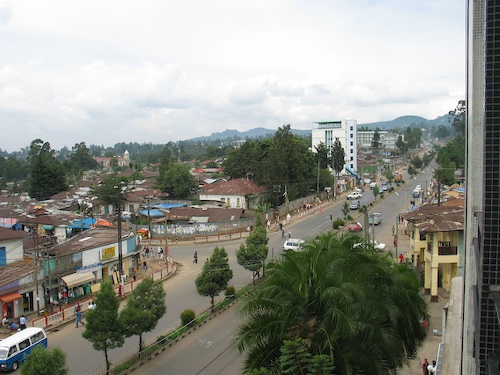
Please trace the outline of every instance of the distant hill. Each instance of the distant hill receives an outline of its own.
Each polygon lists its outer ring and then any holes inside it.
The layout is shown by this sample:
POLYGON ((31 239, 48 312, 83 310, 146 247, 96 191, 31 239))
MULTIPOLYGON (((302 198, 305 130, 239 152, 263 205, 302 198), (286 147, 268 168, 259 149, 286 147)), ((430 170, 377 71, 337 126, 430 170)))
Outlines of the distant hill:
MULTIPOLYGON (((453 116, 447 115, 441 116, 433 120, 428 120, 419 116, 402 116, 390 121, 385 121, 361 124, 357 124, 358 128, 364 127, 374 131, 377 127, 381 130, 388 130, 401 128, 414 127, 428 128, 437 127, 442 125, 446 126, 450 126, 453 120, 453 116)), ((232 129, 228 129, 222 132, 217 132, 210 135, 189 139, 189 141, 211 141, 229 139, 237 140, 251 138, 249 139, 262 137, 266 138, 271 137, 276 133, 277 129, 268 129, 260 127, 243 132, 232 129)), ((293 134, 301 136, 308 136, 311 134, 311 130, 292 129, 291 130, 293 134)))

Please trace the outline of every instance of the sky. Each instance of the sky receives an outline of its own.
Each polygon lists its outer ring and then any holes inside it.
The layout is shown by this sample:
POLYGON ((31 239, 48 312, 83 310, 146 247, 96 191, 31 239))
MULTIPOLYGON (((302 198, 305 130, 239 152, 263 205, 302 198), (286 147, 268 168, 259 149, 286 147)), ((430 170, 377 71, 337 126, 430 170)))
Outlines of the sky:
POLYGON ((38 137, 57 150, 83 142, 108 147, 120 142, 164 144, 233 129, 244 131, 259 127, 274 129, 290 123, 292 129, 311 129, 315 121, 356 119, 358 124, 392 120, 400 116, 413 115, 434 119, 447 113, 465 98, 466 20, 465 1, 447 0, 167 0, 92 0, 78 1, 56 0, 0 0, 0 150, 20 151, 38 137))

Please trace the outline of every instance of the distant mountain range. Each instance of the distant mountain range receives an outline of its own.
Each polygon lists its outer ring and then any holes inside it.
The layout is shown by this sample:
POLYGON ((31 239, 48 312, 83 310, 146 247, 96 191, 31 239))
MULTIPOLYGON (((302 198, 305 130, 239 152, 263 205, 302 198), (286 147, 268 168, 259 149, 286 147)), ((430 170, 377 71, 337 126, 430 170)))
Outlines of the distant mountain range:
MULTIPOLYGON (((419 116, 402 116, 390 121, 385 121, 361 124, 357 124, 358 128, 362 127, 371 130, 379 129, 384 130, 398 129, 410 127, 432 128, 437 127, 442 125, 450 127, 454 117, 448 114, 432 120, 428 120, 419 116)), ((211 141, 227 139, 232 139, 236 140, 241 139, 267 137, 271 137, 276 133, 277 129, 268 129, 260 127, 242 132, 232 129, 228 129, 222 132, 213 133, 209 136, 205 136, 189 139, 189 141, 211 141)), ((292 133, 301 136, 306 136, 311 134, 311 129, 308 130, 294 129, 292 125, 292 133)))

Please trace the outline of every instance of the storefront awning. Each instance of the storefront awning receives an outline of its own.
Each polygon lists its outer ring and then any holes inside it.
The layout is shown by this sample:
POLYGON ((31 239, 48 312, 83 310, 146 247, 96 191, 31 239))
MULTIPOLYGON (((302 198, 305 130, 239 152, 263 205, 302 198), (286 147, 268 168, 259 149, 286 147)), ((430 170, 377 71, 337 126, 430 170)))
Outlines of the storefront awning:
POLYGON ((45 230, 51 230, 55 228, 54 225, 42 225, 41 228, 45 230))
POLYGON ((4 303, 8 303, 18 299, 21 299, 22 297, 20 293, 14 292, 16 293, 5 294, 7 295, 0 296, 0 300, 4 303))
POLYGON ((95 281, 95 277, 93 273, 92 272, 88 272, 86 273, 76 273, 61 277, 61 278, 67 286, 69 288, 70 288, 83 285, 92 281, 95 281))

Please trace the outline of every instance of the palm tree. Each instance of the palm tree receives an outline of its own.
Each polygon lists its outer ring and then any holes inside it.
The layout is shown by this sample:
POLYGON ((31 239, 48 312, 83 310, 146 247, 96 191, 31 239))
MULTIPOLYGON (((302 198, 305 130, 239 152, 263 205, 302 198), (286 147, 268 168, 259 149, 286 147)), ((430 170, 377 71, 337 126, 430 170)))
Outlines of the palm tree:
POLYGON ((239 309, 245 321, 240 327, 234 343, 238 349, 246 354, 244 372, 262 368, 277 369, 280 348, 286 340, 304 339, 306 345, 312 355, 328 355, 333 358, 337 374, 387 374, 389 370, 400 367, 409 359, 414 358, 425 336, 419 320, 427 315, 427 305, 421 296, 418 279, 409 267, 394 262, 388 254, 378 252, 370 245, 353 248, 354 243, 362 242, 361 236, 350 234, 322 234, 304 244, 303 251, 285 253, 280 261, 270 262, 268 277, 262 284, 244 296, 239 309))

